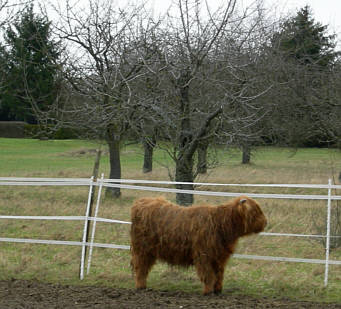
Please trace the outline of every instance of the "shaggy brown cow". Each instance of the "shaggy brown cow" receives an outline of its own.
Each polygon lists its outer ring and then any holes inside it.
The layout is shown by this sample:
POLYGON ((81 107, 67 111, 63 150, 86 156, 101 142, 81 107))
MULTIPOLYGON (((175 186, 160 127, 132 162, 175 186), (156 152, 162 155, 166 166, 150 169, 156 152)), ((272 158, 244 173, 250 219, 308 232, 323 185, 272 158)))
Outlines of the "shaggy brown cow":
POLYGON ((171 265, 189 266, 194 265, 200 279, 204 284, 203 294, 214 292, 219 294, 222 290, 222 284, 225 266, 228 259, 234 250, 239 237, 263 231, 267 222, 265 216, 256 201, 245 196, 241 196, 219 206, 203 206, 181 207, 173 204, 162 198, 143 198, 136 201, 131 211, 131 249, 132 257, 131 264, 135 273, 136 288, 146 288, 146 282, 149 271, 157 259, 164 261, 171 265))

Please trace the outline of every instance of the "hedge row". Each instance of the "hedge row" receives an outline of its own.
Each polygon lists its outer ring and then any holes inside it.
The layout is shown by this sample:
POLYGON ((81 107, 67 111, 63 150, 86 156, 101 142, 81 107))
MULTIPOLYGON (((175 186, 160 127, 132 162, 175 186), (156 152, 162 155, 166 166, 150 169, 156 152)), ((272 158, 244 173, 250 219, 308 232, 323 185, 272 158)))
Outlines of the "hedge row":
POLYGON ((28 138, 51 139, 75 139, 79 138, 80 134, 75 130, 68 128, 59 128, 54 130, 52 126, 43 128, 43 127, 38 125, 32 124, 28 124, 24 122, 10 121, 0 121, 0 137, 13 138, 28 138))

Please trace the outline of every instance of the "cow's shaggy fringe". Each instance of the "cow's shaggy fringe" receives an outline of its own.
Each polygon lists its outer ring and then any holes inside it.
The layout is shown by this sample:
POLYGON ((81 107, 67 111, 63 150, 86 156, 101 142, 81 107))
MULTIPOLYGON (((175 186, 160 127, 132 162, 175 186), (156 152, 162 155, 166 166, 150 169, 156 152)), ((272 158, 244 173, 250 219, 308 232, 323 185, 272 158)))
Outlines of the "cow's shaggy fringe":
POLYGON ((219 206, 203 206, 181 207, 173 204, 162 198, 143 198, 136 201, 131 211, 131 249, 132 257, 131 264, 133 268, 137 288, 145 288, 148 274, 151 268, 158 259, 166 262, 171 265, 189 266, 194 265, 200 279, 204 284, 204 294, 221 292, 225 265, 229 257, 233 253, 239 237, 263 231, 267 221, 257 202, 245 196, 241 196, 219 206))

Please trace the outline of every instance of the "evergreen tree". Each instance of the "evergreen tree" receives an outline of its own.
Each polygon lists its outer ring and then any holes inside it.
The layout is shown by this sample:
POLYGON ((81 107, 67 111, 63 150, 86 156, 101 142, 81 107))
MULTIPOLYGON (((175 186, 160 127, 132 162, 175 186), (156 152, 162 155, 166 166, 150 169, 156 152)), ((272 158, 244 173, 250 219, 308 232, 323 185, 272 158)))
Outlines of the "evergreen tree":
POLYGON ((309 6, 306 6, 299 10, 295 16, 283 23, 281 31, 277 34, 277 38, 279 41, 279 50, 285 53, 287 57, 297 61, 299 63, 305 65, 316 65, 320 67, 326 67, 332 64, 339 54, 338 52, 335 52, 335 35, 328 35, 327 32, 328 26, 315 21, 312 15, 312 12, 309 6))
POLYGON ((2 112, 7 111, 11 114, 7 115, 8 119, 23 120, 32 123, 37 123, 37 114, 45 110, 53 102, 56 92, 56 77, 58 65, 56 63, 60 55, 60 46, 51 38, 51 23, 46 16, 41 16, 34 13, 33 6, 29 4, 14 23, 8 27, 5 36, 5 42, 8 47, 6 52, 8 59, 6 71, 6 81, 1 100, 1 106, 2 112))
POLYGON ((275 129, 279 140, 284 141, 294 146, 323 146, 335 142, 334 125, 331 120, 334 108, 334 92, 329 86, 336 72, 336 66, 340 53, 335 50, 336 45, 335 41, 336 36, 327 34, 328 26, 315 21, 309 6, 305 6, 292 17, 282 24, 281 30, 275 33, 272 43, 272 55, 277 63, 274 78, 279 82, 273 92, 276 104, 271 120, 271 127, 275 129))

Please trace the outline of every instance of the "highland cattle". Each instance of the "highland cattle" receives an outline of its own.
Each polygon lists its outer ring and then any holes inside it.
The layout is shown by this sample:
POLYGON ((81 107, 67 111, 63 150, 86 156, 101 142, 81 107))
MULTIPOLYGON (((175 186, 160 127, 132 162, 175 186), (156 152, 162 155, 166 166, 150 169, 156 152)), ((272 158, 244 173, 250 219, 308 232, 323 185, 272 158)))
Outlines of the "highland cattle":
POLYGON ((186 267, 194 265, 199 278, 204 285, 203 294, 216 293, 222 292, 224 269, 229 258, 234 252, 237 242, 240 237, 256 233, 262 232, 267 224, 266 218, 257 202, 246 196, 241 196, 219 206, 199 206, 183 207, 175 205, 161 197, 157 198, 143 198, 135 201, 131 211, 131 252, 132 256, 131 263, 134 272, 136 288, 146 288, 147 278, 149 271, 158 259, 172 265, 178 265, 186 267))

